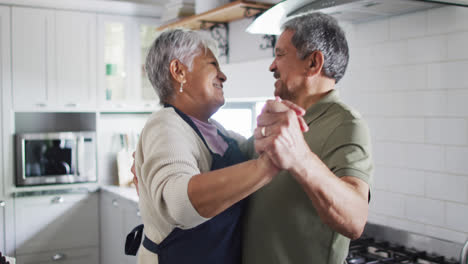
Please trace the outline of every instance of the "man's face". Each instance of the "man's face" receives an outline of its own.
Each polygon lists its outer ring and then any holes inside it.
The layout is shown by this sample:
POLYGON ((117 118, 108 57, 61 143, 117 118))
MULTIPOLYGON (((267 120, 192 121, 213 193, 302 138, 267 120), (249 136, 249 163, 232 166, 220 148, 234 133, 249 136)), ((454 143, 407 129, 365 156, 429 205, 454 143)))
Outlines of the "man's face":
POLYGON ((297 50, 294 46, 291 41, 294 31, 290 30, 285 30, 280 36, 276 44, 275 51, 275 58, 270 66, 269 70, 274 73, 274 77, 278 80, 275 83, 275 96, 279 96, 283 99, 286 99, 294 102, 296 98, 300 95, 300 91, 305 87, 305 83, 307 76, 307 68, 308 70, 307 60, 300 60, 297 55, 297 50))

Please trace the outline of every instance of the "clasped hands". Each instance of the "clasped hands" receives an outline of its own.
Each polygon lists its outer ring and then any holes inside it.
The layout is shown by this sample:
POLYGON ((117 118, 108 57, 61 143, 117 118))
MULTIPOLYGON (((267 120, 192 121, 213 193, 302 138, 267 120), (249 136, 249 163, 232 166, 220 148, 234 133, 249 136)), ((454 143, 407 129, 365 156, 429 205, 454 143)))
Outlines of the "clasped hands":
POLYGON ((277 168, 291 171, 297 168, 303 162, 310 151, 303 137, 303 132, 308 131, 308 127, 303 117, 305 110, 292 102, 275 97, 276 99, 267 101, 261 113, 257 119, 257 127, 254 132, 255 144, 255 149, 258 154, 266 153, 270 159, 277 168))

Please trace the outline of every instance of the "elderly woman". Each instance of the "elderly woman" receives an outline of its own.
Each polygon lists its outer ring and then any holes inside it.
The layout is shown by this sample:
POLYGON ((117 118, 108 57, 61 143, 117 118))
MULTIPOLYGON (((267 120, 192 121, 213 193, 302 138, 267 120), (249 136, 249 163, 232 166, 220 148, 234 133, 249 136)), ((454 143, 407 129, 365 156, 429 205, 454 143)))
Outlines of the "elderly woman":
MULTIPOLYGON (((224 103, 223 87, 226 77, 221 71, 217 60, 212 51, 215 43, 210 39, 197 32, 178 29, 164 32, 155 40, 149 52, 146 62, 146 68, 150 80, 165 107, 151 115, 142 132, 135 155, 135 167, 140 198, 139 204, 144 226, 144 240, 138 256, 138 263, 180 264, 187 263, 240 263, 240 232, 239 221, 244 203, 243 199, 269 182, 278 171, 265 154, 257 159, 246 161, 238 147, 239 136, 234 135, 210 118, 224 103)), ((136 254, 142 234, 142 226, 135 229, 127 238, 126 253, 136 254)))

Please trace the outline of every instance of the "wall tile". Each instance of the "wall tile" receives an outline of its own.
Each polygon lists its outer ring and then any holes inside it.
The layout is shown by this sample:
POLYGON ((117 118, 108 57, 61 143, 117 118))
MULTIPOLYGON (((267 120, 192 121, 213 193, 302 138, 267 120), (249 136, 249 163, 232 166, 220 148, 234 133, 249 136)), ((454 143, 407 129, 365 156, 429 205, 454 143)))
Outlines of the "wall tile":
POLYGON ((393 168, 389 167, 382 166, 378 166, 380 167, 374 171, 373 176, 374 179, 372 188, 371 193, 373 193, 374 189, 379 191, 382 190, 388 191, 389 189, 390 182, 393 181, 393 168))
POLYGON ((446 206, 447 206, 446 211, 447 211, 446 220, 446 224, 448 228, 464 232, 468 232, 468 205, 464 204, 452 203, 448 202, 446 206))
POLYGON ((387 222, 389 217, 384 215, 377 214, 372 212, 369 212, 368 218, 367 222, 370 223, 381 225, 387 225, 387 222))
POLYGON ((404 215, 405 202, 405 198, 403 195, 382 191, 375 193, 372 198, 372 201, 370 205, 370 210, 375 213, 383 214, 389 216, 400 216, 404 215))
POLYGON ((468 88, 468 61, 458 61, 456 62, 439 63, 429 64, 428 69, 428 89, 449 89, 468 88))
POLYGON ((377 94, 363 93, 356 94, 356 93, 352 94, 352 96, 349 92, 348 95, 346 99, 346 102, 350 104, 352 106, 359 112, 364 115, 368 115, 373 116, 377 115, 381 112, 378 99, 381 96, 377 94))
POLYGON ((372 55, 372 51, 370 47, 366 47, 354 46, 353 47, 349 47, 349 68, 360 68, 364 65, 371 65, 373 60, 372 55))
POLYGON ((447 118, 443 119, 439 118, 429 118, 425 120, 425 140, 427 143, 438 144, 454 144, 463 145, 467 143, 467 123, 465 119, 457 118, 459 119, 451 119, 447 118))
POLYGON ((448 105, 447 114, 451 116, 460 117, 464 117, 468 116, 468 89, 466 90, 447 91, 448 105))
POLYGON ((434 200, 420 197, 407 197, 405 201, 405 205, 406 209, 405 214, 409 219, 423 223, 439 226, 443 226, 445 217, 445 206, 444 202, 438 200, 434 200))
POLYGON ((468 59, 468 49, 465 47, 468 47, 468 31, 464 31, 466 32, 459 32, 451 34, 447 36, 448 48, 448 59, 455 60, 464 59, 468 59))
POLYGON ((407 231, 415 233, 423 234, 425 230, 425 225, 422 223, 415 222, 400 218, 390 217, 389 218, 387 222, 389 224, 387 225, 396 229, 407 231))
POLYGON ((384 20, 379 20, 368 23, 365 23, 356 25, 354 39, 356 40, 355 43, 356 46, 368 46, 373 43, 377 43, 385 41, 389 39, 389 19, 382 19, 384 20))
POLYGON ((447 147, 446 150, 446 161, 447 171, 455 173, 464 175, 468 175, 468 171, 467 167, 468 161, 468 147, 447 147))
POLYGON ((448 47, 447 40, 445 36, 433 36, 435 37, 430 37, 414 39, 409 39, 408 42, 407 58, 407 62, 412 63, 424 63, 445 60, 447 57, 448 47))
POLYGON ((436 237, 442 239, 459 243, 461 244, 465 242, 467 238, 467 234, 445 228, 438 227, 429 225, 427 225, 425 229, 425 233, 430 236, 436 237))
POLYGON ((468 202, 468 177, 460 176, 455 176, 446 174, 426 172, 425 189, 426 197, 434 199, 449 201, 461 202, 465 203, 468 202))
POLYGON ((445 33, 457 31, 464 30, 468 29, 468 8, 455 7, 451 6, 450 7, 446 7, 428 10, 428 34, 432 34, 445 33))
POLYGON ((417 169, 426 170, 442 171, 445 167, 444 157, 445 153, 444 148, 441 146, 430 145, 416 144, 406 144, 407 158, 408 156, 407 165, 408 167, 417 169))
POLYGON ((394 40, 401 39, 412 38, 425 35, 427 30, 427 12, 418 12, 414 13, 390 18, 390 39, 394 40))
POLYGON ((389 71, 388 70, 389 77, 383 80, 388 82, 388 90, 400 90, 407 91, 427 89, 427 65, 410 65, 408 66, 391 67, 389 71))
POLYGON ((425 173, 422 171, 406 169, 392 168, 387 168, 385 177, 389 178, 388 179, 388 190, 392 192, 413 195, 424 196, 424 191, 425 173))
POLYGON ((389 67, 383 66, 361 67, 353 69, 353 72, 347 72, 355 79, 352 84, 356 89, 376 92, 377 91, 406 91, 427 89, 427 65, 409 65, 407 66, 389 67))
POLYGON ((389 92, 371 95, 371 100, 376 100, 371 102, 362 102, 365 104, 371 103, 373 107, 372 110, 374 115, 380 115, 392 117, 409 117, 422 116, 420 117, 429 116, 446 116, 447 110, 447 93, 444 91, 418 91, 412 92, 389 92))
POLYGON ((385 140, 418 143, 424 143, 424 119, 420 118, 380 118, 375 120, 375 131, 377 140, 385 140))
POLYGON ((418 144, 410 144, 390 142, 378 142, 375 147, 375 153, 377 154, 374 160, 377 165, 413 169, 430 170, 437 171, 443 171, 445 166, 444 158, 445 152, 442 146, 418 144))
POLYGON ((391 167, 406 167, 407 163, 407 155, 405 147, 405 144, 392 142, 376 142, 374 146, 374 163, 380 167, 382 166, 391 167))
POLYGON ((372 60, 371 61, 372 65, 385 65, 385 66, 406 64, 408 56, 408 48, 406 39, 401 41, 386 42, 375 45, 370 47, 372 60))

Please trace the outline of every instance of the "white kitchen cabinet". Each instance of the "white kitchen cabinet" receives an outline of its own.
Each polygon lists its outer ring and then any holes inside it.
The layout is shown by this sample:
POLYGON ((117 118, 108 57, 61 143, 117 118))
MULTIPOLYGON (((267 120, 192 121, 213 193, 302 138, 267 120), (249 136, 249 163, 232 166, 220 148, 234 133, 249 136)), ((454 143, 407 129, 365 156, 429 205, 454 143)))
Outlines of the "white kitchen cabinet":
POLYGON ((60 108, 92 109, 96 109, 96 98, 97 94, 96 87, 96 28, 97 18, 96 14, 66 11, 56 11, 56 56, 57 80, 56 84, 57 90, 57 103, 60 108))
POLYGON ((156 30, 158 21, 150 19, 142 19, 131 17, 121 16, 99 15, 98 20, 98 92, 99 108, 104 111, 120 111, 124 110, 137 111, 154 111, 158 106, 159 101, 146 76, 143 65, 146 58, 146 54, 157 34, 156 30))
POLYGON ((6 142, 3 141, 8 140, 3 136, 7 133, 4 130, 8 110, 4 108, 8 99, 9 95, 11 81, 10 62, 10 17, 10 8, 6 7, 0 6, 0 104, 1 102, 0 110, 1 112, 0 117, 0 121, 2 125, 0 131, 0 250, 4 255, 6 252, 6 244, 5 246, 6 239, 5 228, 6 224, 5 220, 7 203, 9 203, 5 197, 4 188, 4 183, 7 173, 5 166, 4 166, 8 156, 4 155, 6 142))
MULTIPOLYGON (((60 254, 63 250, 68 249, 99 248, 99 223, 98 200, 99 197, 97 193, 81 193, 77 194, 52 195, 23 197, 15 198, 15 234, 16 252, 17 256, 23 256, 45 252, 49 252, 60 254)), ((90 261, 85 263, 98 263, 90 261)))
MULTIPOLYGON (((134 228, 139 225, 143 223, 142 222, 138 206, 138 204, 133 202, 128 201, 124 201, 124 206, 122 206, 123 220, 123 229, 122 231, 124 235, 124 238, 126 238, 127 234, 134 228)), ((123 263, 130 264, 135 264, 136 262, 136 257, 134 256, 125 256, 125 262, 123 263)))
POLYGON ((27 255, 19 255, 15 258, 17 263, 26 264, 42 264, 51 263, 70 264, 99 263, 99 252, 98 248, 85 248, 87 249, 69 250, 63 250, 47 252, 27 255))
POLYGON ((53 110, 70 111, 94 109, 96 105, 96 15, 78 12, 60 11, 32 8, 12 7, 12 64, 14 108, 17 111, 53 110))
POLYGON ((116 263, 131 264, 136 263, 136 257, 125 255, 124 250, 125 240, 128 233, 136 226, 142 223, 139 215, 138 204, 110 193, 103 191, 101 194, 100 204, 101 212, 101 222, 100 226, 101 238, 101 264, 112 264, 116 263))
POLYGON ((101 214, 100 222, 101 244, 101 264, 114 264, 123 263, 124 251, 124 237, 121 231, 123 228, 123 221, 121 211, 121 200, 106 193, 101 192, 100 206, 101 214))
POLYGON ((54 39, 55 33, 55 20, 54 11, 41 9, 14 7, 12 9, 12 74, 14 97, 14 109, 37 109, 46 108, 56 103, 55 98, 55 43, 54 39))

